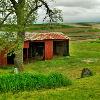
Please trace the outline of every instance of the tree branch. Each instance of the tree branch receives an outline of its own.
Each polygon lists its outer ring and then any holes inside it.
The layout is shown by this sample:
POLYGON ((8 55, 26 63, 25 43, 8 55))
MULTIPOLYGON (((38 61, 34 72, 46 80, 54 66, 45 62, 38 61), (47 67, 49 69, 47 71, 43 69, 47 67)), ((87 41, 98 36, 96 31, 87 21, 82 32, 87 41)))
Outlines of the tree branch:
MULTIPOLYGON (((48 15, 50 19, 50 22, 53 21, 53 17, 52 17, 54 14, 54 12, 50 9, 48 3, 47 5, 46 1, 42 0, 39 0, 45 7, 47 10, 46 15, 48 15)), ((44 21, 46 18, 45 16, 44 21)))
POLYGON ((17 7, 17 2, 14 0, 10 0, 13 5, 14 9, 18 8, 17 7))
POLYGON ((6 20, 9 16, 9 15, 13 13, 13 11, 11 12, 9 12, 5 17, 3 20, 2 22, 1 20, 0 26, 2 26, 2 25, 6 20))
POLYGON ((25 0, 18 0, 18 6, 22 8, 25 6, 25 0))
POLYGON ((15 10, 13 9, 7 9, 5 10, 0 10, 0 13, 7 12, 11 12, 11 11, 15 12, 15 10))
POLYGON ((47 11, 50 10, 49 5, 43 0, 39 0, 47 9, 47 11))
POLYGON ((35 1, 36 5, 33 9, 31 9, 27 15, 25 20, 26 20, 25 26, 27 22, 29 17, 30 17, 31 14, 35 12, 38 8, 42 7, 42 4, 40 5, 39 6, 37 0, 36 3, 35 1))

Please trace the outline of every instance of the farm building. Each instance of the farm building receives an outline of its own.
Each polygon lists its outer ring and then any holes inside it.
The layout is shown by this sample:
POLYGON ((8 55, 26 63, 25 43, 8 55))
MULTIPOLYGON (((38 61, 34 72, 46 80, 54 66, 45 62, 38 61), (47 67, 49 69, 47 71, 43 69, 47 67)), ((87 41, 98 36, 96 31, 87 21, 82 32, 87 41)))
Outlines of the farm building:
MULTIPOLYGON (((23 49, 23 57, 24 61, 31 60, 29 59, 35 60, 33 59, 49 60, 53 58, 53 56, 68 56, 69 54, 69 38, 65 35, 62 33, 58 32, 42 33, 32 33, 26 32, 25 35, 25 39, 23 49)), ((3 52, 1 52, 0 57, 0 65, 14 64, 14 59, 15 55, 13 54, 10 56, 5 56, 5 53, 3 52)))

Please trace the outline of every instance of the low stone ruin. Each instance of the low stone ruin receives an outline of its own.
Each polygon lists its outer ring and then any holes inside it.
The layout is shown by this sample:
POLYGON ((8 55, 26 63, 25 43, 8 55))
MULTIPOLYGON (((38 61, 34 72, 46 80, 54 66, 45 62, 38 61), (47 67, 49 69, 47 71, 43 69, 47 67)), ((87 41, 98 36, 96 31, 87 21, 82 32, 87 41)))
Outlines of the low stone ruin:
POLYGON ((81 78, 88 77, 93 75, 92 71, 88 68, 83 68, 82 72, 81 73, 81 78))

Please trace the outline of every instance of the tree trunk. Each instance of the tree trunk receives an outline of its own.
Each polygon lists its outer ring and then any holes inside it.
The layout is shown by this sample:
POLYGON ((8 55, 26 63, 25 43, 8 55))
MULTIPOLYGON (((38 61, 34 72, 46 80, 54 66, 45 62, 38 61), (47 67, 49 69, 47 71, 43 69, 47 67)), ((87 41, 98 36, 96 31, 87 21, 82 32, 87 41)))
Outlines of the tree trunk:
MULTIPOLYGON (((25 32, 23 28, 22 30, 20 30, 17 34, 17 38, 18 42, 16 48, 17 46, 15 53, 15 66, 20 70, 18 71, 23 71, 24 70, 23 65, 23 48, 24 42, 25 32)), ((20 25, 19 27, 21 27, 20 25)))
MULTIPOLYGON (((20 6, 18 6, 18 8, 16 9, 16 15, 17 15, 17 26, 18 26, 18 33, 17 33, 18 45, 17 45, 17 48, 15 52, 15 65, 19 69, 19 71, 23 71, 24 68, 23 68, 23 45, 24 45, 24 37, 25 37, 25 31, 24 28, 25 28, 24 23, 26 21, 24 20, 24 3, 25 3, 25 0, 22 1, 22 2, 21 2, 22 4, 20 6), (23 2, 23 3, 22 2, 23 2)), ((19 3, 20 3, 20 2, 19 3)))
POLYGON ((14 62, 15 60, 14 64, 15 62, 15 67, 16 67, 20 70, 18 71, 23 71, 24 70, 23 65, 23 49, 24 39, 23 41, 24 37, 20 36, 22 35, 22 33, 18 33, 18 38, 17 36, 18 42, 17 47, 15 53, 15 57, 14 62))

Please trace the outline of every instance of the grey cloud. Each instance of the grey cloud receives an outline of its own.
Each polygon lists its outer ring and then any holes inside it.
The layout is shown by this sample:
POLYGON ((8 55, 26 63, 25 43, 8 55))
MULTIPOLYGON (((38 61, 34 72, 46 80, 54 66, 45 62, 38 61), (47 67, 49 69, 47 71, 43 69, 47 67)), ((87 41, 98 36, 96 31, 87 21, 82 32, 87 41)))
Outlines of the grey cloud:
MULTIPOLYGON (((69 11, 64 8, 63 10, 63 14, 64 22, 74 22, 87 21, 94 22, 98 20, 99 22, 100 20, 100 13, 99 9, 96 8, 91 10, 92 9, 84 9, 84 10, 74 7, 74 9, 70 8, 69 7, 69 11), (65 9, 65 10, 64 11, 64 9, 65 9)), ((63 7, 62 6, 62 8, 63 8, 63 7)))
MULTIPOLYGON (((86 22, 92 21, 90 22, 100 21, 100 0, 54 0, 56 1, 55 3, 51 3, 51 7, 54 7, 62 10, 62 11, 64 22, 73 22, 88 21, 86 22)), ((39 17, 39 22, 41 22, 43 18, 45 13, 44 14, 44 10, 41 9, 39 12, 40 19, 39 17)))
POLYGON ((95 7, 100 6, 100 0, 69 0, 71 1, 67 0, 56 0, 55 6, 59 6, 72 7, 78 7, 87 8, 91 8, 95 7))
POLYGON ((73 16, 78 15, 84 13, 88 12, 86 11, 88 10, 83 8, 77 7, 68 7, 60 6, 55 8, 61 9, 63 14, 69 16, 73 16))

